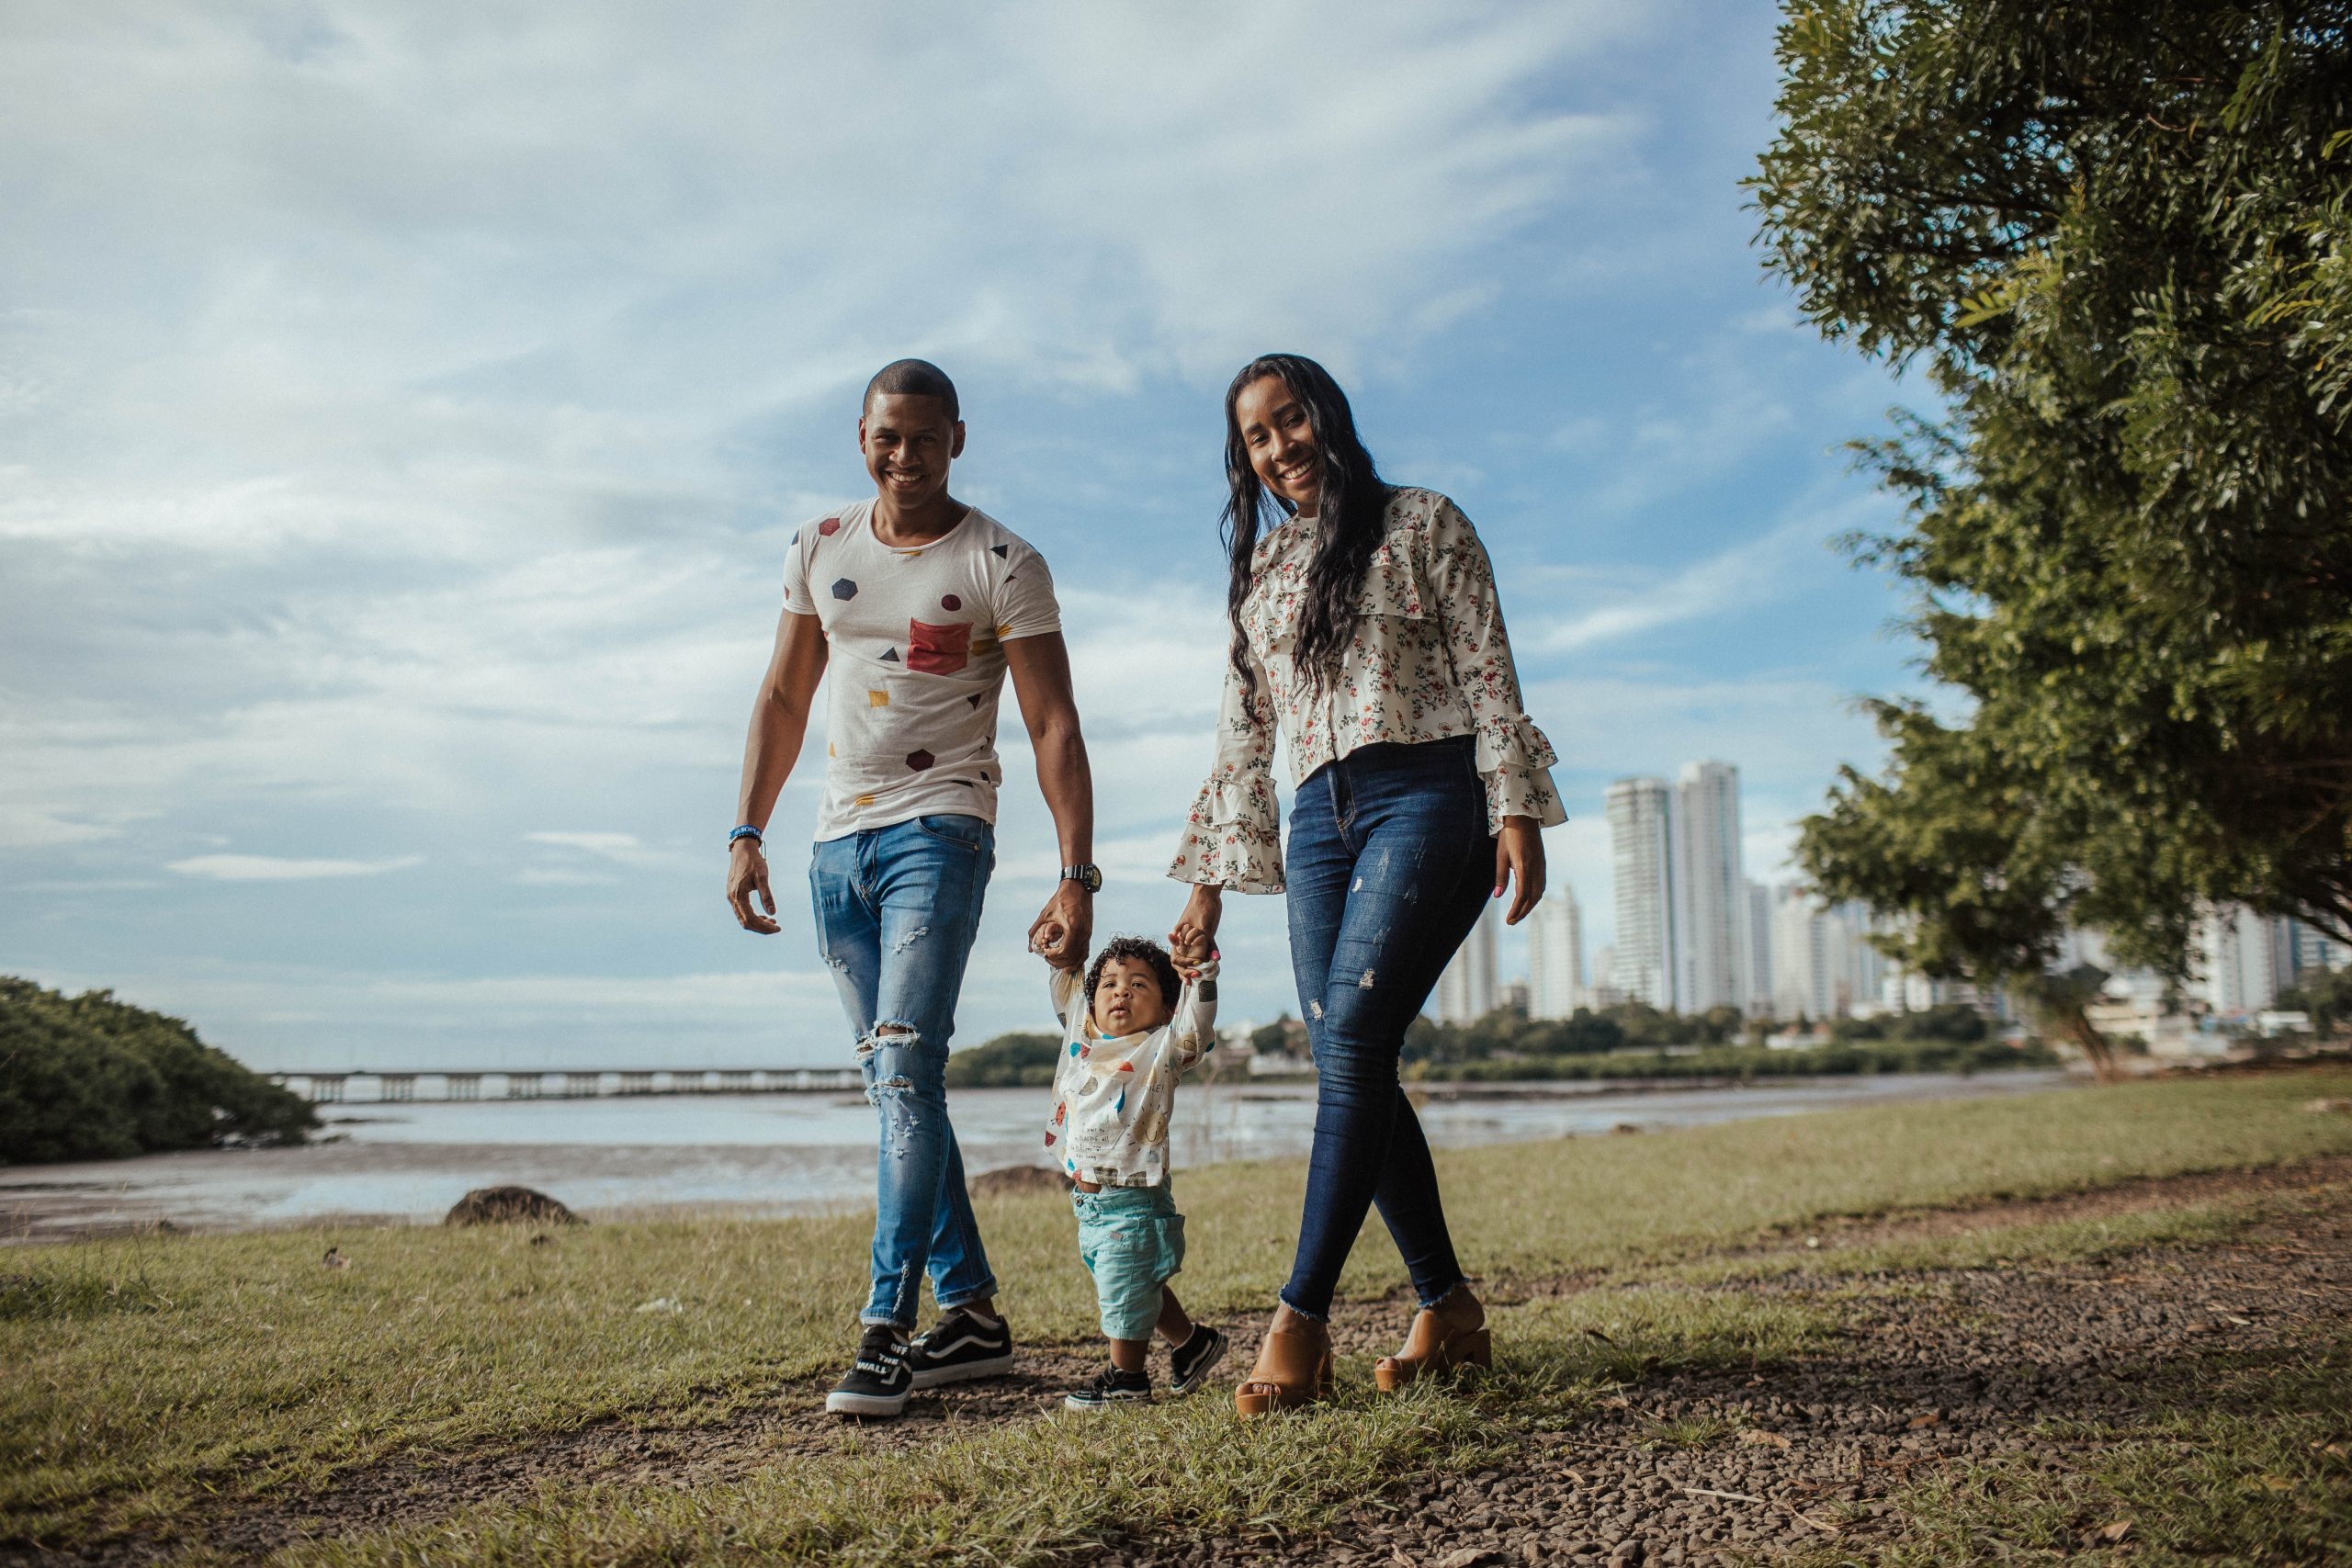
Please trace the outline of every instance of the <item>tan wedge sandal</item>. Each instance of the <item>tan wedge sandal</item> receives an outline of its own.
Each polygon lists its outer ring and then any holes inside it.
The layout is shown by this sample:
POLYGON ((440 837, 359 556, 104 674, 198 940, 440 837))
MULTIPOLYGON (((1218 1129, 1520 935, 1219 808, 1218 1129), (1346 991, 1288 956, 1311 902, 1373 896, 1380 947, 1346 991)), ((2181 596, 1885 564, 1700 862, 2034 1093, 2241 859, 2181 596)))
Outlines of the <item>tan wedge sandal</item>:
POLYGON ((1397 1355, 1382 1359, 1374 1368, 1375 1383, 1382 1392, 1396 1392, 1422 1378, 1446 1374, 1464 1367, 1489 1368, 1491 1364, 1491 1335, 1486 1325, 1471 1329, 1453 1329, 1436 1311, 1423 1309, 1415 1315, 1404 1347, 1397 1355))
POLYGON ((1237 1415, 1247 1416, 1298 1407, 1324 1399, 1329 1392, 1334 1379, 1334 1361, 1327 1329, 1318 1326, 1273 1329, 1264 1338, 1249 1379, 1239 1385, 1234 1396, 1237 1415))

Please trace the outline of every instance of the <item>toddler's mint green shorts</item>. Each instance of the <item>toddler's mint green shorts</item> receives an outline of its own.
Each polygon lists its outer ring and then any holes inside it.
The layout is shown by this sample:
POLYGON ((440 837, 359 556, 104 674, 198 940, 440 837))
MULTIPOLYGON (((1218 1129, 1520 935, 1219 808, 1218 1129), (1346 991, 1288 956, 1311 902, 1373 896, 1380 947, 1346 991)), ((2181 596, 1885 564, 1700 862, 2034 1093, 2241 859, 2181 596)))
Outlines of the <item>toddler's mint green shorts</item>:
POLYGON ((1180 1270, 1184 1254, 1184 1219, 1175 1206, 1170 1182, 1150 1187, 1109 1187, 1093 1193, 1072 1190, 1073 1205, 1078 1222, 1080 1258, 1095 1280, 1102 1330, 1110 1338, 1144 1341, 1152 1336, 1161 1307, 1163 1283, 1180 1270))

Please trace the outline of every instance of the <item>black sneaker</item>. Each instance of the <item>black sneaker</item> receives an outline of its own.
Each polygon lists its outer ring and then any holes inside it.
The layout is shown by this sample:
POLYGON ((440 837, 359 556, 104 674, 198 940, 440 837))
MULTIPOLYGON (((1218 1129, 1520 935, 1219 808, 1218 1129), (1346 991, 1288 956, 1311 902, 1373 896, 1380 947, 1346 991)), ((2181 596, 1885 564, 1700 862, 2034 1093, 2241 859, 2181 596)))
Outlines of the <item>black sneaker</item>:
POLYGON ((1064 1404, 1067 1409, 1087 1411, 1104 1410, 1118 1404, 1150 1402, 1152 1386, 1147 1371, 1124 1371, 1114 1366, 1107 1368, 1087 1385, 1065 1395, 1064 1404))
POLYGON ((1008 1323, 1001 1317, 991 1323, 971 1310, 954 1309, 908 1347, 905 1359, 911 1375, 911 1389, 924 1390, 950 1383, 1001 1375, 1013 1370, 1014 1360, 1008 1323))
POLYGON ((1209 1325, 1195 1324, 1193 1333, 1183 1346, 1172 1348, 1170 1353, 1172 1392, 1179 1395, 1187 1393, 1199 1385, 1223 1359, 1229 1348, 1229 1341, 1222 1332, 1209 1325))
POLYGON ((831 1414, 870 1416, 896 1416, 903 1411, 913 1387, 906 1359, 907 1346, 894 1327, 887 1325, 867 1325, 853 1365, 826 1398, 826 1411, 831 1414))

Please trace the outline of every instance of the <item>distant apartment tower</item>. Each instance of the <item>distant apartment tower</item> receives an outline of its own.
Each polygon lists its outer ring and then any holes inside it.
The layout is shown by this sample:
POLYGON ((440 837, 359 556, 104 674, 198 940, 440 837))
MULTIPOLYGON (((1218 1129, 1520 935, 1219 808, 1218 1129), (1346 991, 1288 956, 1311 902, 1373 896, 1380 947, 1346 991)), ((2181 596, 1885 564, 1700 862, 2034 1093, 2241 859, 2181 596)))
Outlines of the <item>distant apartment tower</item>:
POLYGON ((2334 939, 2323 931, 2300 921, 2289 921, 2290 929, 2287 973, 2290 978, 2314 971, 2333 971, 2352 964, 2352 946, 2334 939))
POLYGON ((1793 890, 1784 890, 1773 917, 1770 942, 1774 1011, 1778 1018, 1792 1021, 1801 1015, 1815 1021, 1845 1015, 1856 999, 1875 998, 1875 989, 1858 993, 1852 951, 1857 936, 1845 915, 1793 890))
POLYGON ((1617 921, 1616 968, 1600 979, 1652 1006, 1694 1013, 1726 1005, 1746 1009, 1756 1005, 1759 967, 1768 969, 1769 929, 1759 942, 1755 898, 1742 872, 1739 772, 1727 762, 1700 761, 1687 764, 1673 786, 1657 778, 1621 779, 1607 791, 1606 817, 1611 831, 1617 921))
POLYGON ((1726 762, 1708 761, 1685 764, 1675 788, 1672 813, 1672 935, 1676 1008, 1696 1014, 1716 1007, 1743 1005, 1749 988, 1742 965, 1748 943, 1743 932, 1749 916, 1742 866, 1738 769, 1726 762))
POLYGON ((1495 929, 1499 920, 1498 901, 1489 901, 1460 948, 1440 976, 1436 991, 1436 1013, 1441 1023, 1467 1024, 1485 1017, 1498 1007, 1495 929))
POLYGON ((2291 984, 2291 933, 2289 922, 2238 906, 2211 908, 2199 919, 2193 936, 2194 991, 2216 1015, 2239 1015, 2269 1008, 2276 999, 2283 979, 2291 984))
POLYGON ((1665 1010, 1677 1005, 1675 982, 1672 793, 1663 778, 1640 777, 1619 780, 1609 786, 1605 795, 1605 815, 1611 835, 1616 926, 1614 972, 1603 978, 1631 998, 1665 1010))
POLYGON ((1552 886, 1527 919, 1529 948, 1528 1014, 1532 1019, 1567 1019, 1583 1003, 1586 989, 1580 910, 1572 887, 1564 882, 1552 886))
POLYGON ((1745 902, 1745 948, 1742 969, 1747 989, 1738 1005, 1749 1015, 1769 1014, 1774 1010, 1771 962, 1772 891, 1768 886, 1744 881, 1742 892, 1745 902))

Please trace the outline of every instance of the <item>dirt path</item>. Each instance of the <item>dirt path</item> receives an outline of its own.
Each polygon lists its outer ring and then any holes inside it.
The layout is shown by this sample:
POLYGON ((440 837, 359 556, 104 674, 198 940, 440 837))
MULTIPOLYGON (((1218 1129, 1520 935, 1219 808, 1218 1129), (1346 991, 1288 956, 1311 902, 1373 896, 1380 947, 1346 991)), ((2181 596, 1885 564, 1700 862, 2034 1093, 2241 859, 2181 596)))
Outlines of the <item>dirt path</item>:
MULTIPOLYGON (((2144 1195, 2295 1190, 2318 1206, 2291 1226, 2265 1226, 2227 1246, 2189 1251, 2147 1250, 2095 1265, 2018 1265, 1996 1270, 1926 1270, 1900 1276, 1901 1290, 1847 1303, 1840 1348, 1771 1371, 1680 1372, 1625 1390, 1624 1403, 1564 1432, 1542 1434, 1510 1463, 1469 1477, 1424 1477, 1353 1510, 1316 1540, 1291 1544, 1227 1540, 1141 1545, 1102 1558, 1124 1568, 1184 1568, 1211 1563, 1398 1564, 1453 1568, 1548 1562, 1674 1564, 1730 1562, 1829 1540, 1863 1561, 1900 1527, 1884 1499, 1913 1470, 2009 1452, 2079 1457, 2090 1445, 2032 1432, 2041 1422, 2110 1422, 2150 1408, 2154 1393, 2211 1357, 2278 1353, 2352 1320, 2352 1188, 2307 1166, 2251 1179, 2145 1184, 2144 1195)), ((1736 1291, 1805 1299, 1846 1284, 1799 1277, 1740 1283, 1736 1291)))
MULTIPOLYGON (((2352 1314, 2352 1157, 2273 1169, 2127 1183, 2094 1193, 1835 1222, 1716 1254, 1733 1261, 1945 1236, 1973 1231, 2257 1195, 2324 1193, 2317 1218, 2224 1248, 2139 1255, 2126 1267, 2042 1266, 1905 1274, 1903 1290, 1837 1308, 1849 1326, 1838 1349, 1770 1372, 1679 1372, 1627 1391, 1626 1404, 1529 1445, 1510 1465, 1476 1475, 1408 1481, 1316 1540, 1291 1545, 1235 1540, 1142 1543, 1089 1558, 1133 1565, 1312 1562, 1450 1565, 1558 1561, 1685 1562, 1821 1540, 1833 1525, 1846 1542, 1869 1539, 1872 1507, 1912 1467, 2027 1443, 2022 1428, 2040 1418, 2123 1415, 2141 1374, 2212 1347, 2260 1350, 2352 1314), (1722 1429, 1724 1439, 1689 1450, 1658 1442, 1660 1429, 1722 1429), (1733 1427, 1772 1435, 1736 1440, 1733 1427)), ((728 1480, 797 1457, 924 1446, 974 1426, 1041 1414, 1096 1366, 1091 1347, 1024 1348, 1012 1378, 922 1395, 897 1423, 842 1423, 821 1415, 822 1380, 783 1386, 736 1418, 685 1427, 605 1420, 514 1448, 355 1467, 313 1495, 221 1500, 190 1518, 179 1541, 123 1538, 73 1554, 0 1548, 0 1562, 143 1563, 194 1540, 232 1556, 256 1556, 298 1540, 426 1524, 474 1503, 526 1496, 545 1483, 647 1483, 679 1488, 728 1480)), ((1347 1305, 1336 1327, 1342 1353, 1384 1353, 1402 1337, 1408 1303, 1396 1300, 1347 1305)), ((1725 1292, 1805 1298, 1844 1284, 1796 1276, 1726 1284, 1725 1292)), ((1607 1288, 1589 1277, 1497 1283, 1498 1302, 1607 1288)), ((1238 1344, 1231 1371, 1238 1377, 1255 1346, 1238 1344)))

